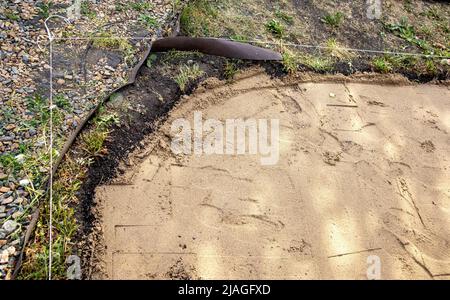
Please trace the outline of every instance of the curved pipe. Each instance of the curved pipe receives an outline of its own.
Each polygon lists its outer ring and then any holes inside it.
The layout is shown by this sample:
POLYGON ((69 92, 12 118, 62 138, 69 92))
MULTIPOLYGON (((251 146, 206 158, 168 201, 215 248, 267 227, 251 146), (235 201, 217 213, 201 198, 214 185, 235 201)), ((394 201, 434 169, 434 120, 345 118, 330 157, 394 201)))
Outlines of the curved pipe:
POLYGON ((217 38, 197 38, 177 36, 178 37, 171 37, 159 39, 153 42, 152 52, 165 52, 170 50, 187 51, 198 51, 205 54, 220 56, 230 58, 262 61, 260 60, 273 60, 278 61, 282 59, 281 53, 244 43, 217 38))

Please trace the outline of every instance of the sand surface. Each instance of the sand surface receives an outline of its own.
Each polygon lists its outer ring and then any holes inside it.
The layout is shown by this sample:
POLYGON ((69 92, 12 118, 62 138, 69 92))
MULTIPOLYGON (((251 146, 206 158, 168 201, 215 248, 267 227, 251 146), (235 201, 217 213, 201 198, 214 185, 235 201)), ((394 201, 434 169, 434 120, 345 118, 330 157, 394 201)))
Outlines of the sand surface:
POLYGON ((450 92, 448 87, 430 85, 400 86, 355 83, 284 83, 261 72, 247 73, 232 84, 218 84, 210 79, 191 96, 182 99, 158 132, 148 138, 145 149, 131 156, 124 176, 112 184, 98 187, 96 201, 102 205, 104 240, 106 248, 104 259, 106 277, 114 279, 188 278, 217 279, 366 279, 368 270, 379 260, 381 269, 376 269, 382 279, 450 279, 450 92), (222 120, 230 118, 280 119, 280 155, 277 165, 261 166, 260 155, 174 155, 170 148, 172 121, 182 117, 192 121, 194 111, 201 111, 204 119, 211 118, 222 120))

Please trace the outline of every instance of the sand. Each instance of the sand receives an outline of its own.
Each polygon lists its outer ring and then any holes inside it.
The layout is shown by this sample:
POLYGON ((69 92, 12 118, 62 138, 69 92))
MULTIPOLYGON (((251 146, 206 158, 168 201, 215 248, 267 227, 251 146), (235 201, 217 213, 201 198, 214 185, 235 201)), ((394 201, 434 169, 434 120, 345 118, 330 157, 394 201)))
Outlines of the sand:
POLYGON ((170 279, 174 278, 215 279, 450 279, 450 92, 448 87, 432 85, 384 85, 357 81, 344 83, 322 82, 283 82, 257 70, 242 75, 235 83, 225 84, 213 79, 206 81, 193 95, 183 98, 156 133, 148 137, 144 148, 129 157, 125 174, 114 182, 97 188, 96 201, 101 205, 105 250, 104 260, 105 278, 118 279, 170 279), (170 149, 172 121, 182 117, 192 121, 194 111, 201 111, 204 119, 212 118, 223 121, 228 118, 279 119, 279 159, 275 165, 261 165, 260 155, 175 155, 170 149))

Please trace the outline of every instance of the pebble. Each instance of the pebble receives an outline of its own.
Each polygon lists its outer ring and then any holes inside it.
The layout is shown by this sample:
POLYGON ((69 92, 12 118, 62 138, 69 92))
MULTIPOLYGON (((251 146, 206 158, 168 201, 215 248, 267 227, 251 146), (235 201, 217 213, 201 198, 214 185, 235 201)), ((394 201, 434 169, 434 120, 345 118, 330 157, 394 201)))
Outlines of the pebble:
POLYGON ((16 156, 15 155, 15 159, 17 162, 22 164, 25 160, 25 156, 24 154, 20 154, 16 156))
POLYGON ((2 193, 6 193, 10 191, 10 188, 3 186, 1 187, 0 188, 0 192, 2 193))
POLYGON ((25 187, 29 185, 30 183, 31 182, 27 179, 23 179, 19 181, 20 186, 25 187))
POLYGON ((8 263, 9 257, 9 252, 7 250, 3 250, 1 253, 0 258, 0 264, 3 264, 8 263))
MULTIPOLYGON (((12 203, 14 199, 13 197, 9 197, 5 199, 1 202, 2 205, 6 205, 12 203)), ((1 211, 1 210, 0 208, 0 212, 3 212, 5 211, 1 211)))
POLYGON ((17 227, 18 225, 15 221, 11 220, 7 220, 3 225, 2 228, 6 233, 10 233, 14 231, 17 227))

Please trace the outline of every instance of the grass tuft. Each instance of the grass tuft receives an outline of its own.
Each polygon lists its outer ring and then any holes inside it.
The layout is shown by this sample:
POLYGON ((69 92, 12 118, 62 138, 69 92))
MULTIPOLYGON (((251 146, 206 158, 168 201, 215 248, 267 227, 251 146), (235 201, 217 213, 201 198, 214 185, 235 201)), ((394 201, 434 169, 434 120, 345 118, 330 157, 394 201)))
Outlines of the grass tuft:
POLYGON ((278 21, 274 19, 272 19, 265 24, 266 29, 275 36, 279 38, 281 38, 283 35, 285 30, 282 24, 278 21))
POLYGON ((329 14, 325 15, 321 20, 322 22, 331 27, 335 29, 341 26, 345 16, 342 12, 335 12, 337 13, 329 14))
POLYGON ((176 76, 175 81, 178 85, 179 86, 181 91, 184 92, 188 83, 200 77, 204 72, 199 68, 198 64, 194 64, 190 66, 188 65, 184 65, 180 67, 180 73, 176 76))

